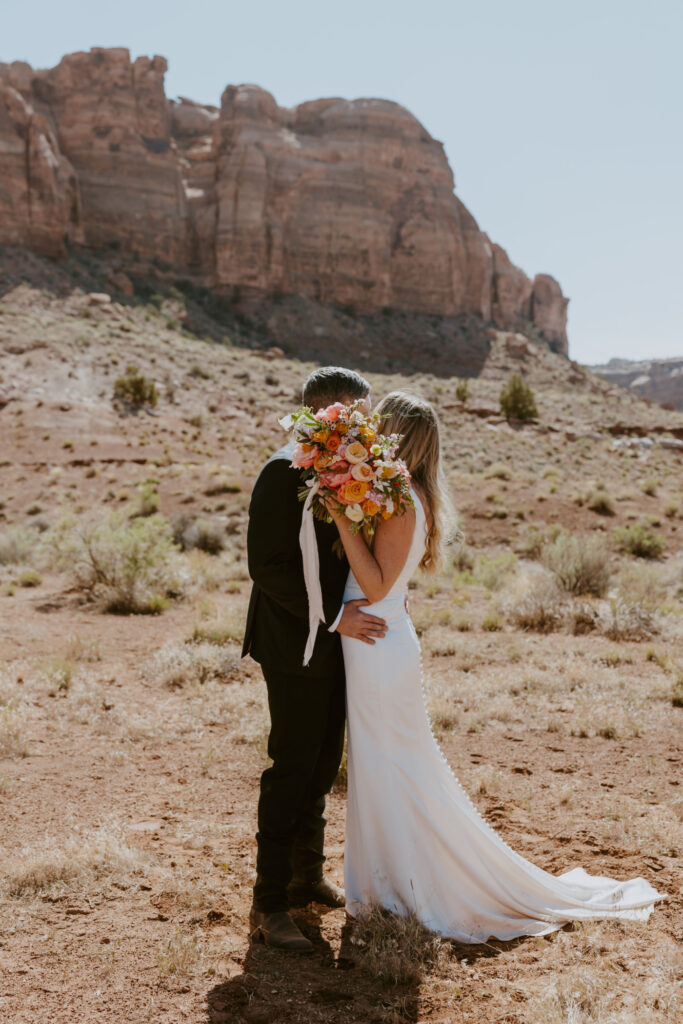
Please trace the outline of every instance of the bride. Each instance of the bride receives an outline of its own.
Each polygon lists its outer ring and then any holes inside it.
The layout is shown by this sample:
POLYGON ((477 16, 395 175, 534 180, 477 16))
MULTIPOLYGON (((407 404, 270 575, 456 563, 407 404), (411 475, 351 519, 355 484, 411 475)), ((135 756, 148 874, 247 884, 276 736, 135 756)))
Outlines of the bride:
POLYGON ((399 455, 410 470, 414 509, 379 524, 371 548, 360 533, 352 535, 348 518, 332 513, 351 566, 344 601, 365 597, 372 603, 366 610, 387 620, 387 636, 373 645, 343 636, 348 722, 348 797, 345 854, 346 908, 351 918, 373 902, 404 916, 412 911, 427 928, 444 936, 471 943, 550 933, 569 921, 608 918, 648 919, 656 900, 665 898, 640 877, 625 881, 589 875, 580 866, 554 877, 511 849, 477 811, 441 753, 432 734, 423 699, 420 645, 405 604, 408 582, 419 566, 428 571, 438 567, 447 504, 441 470, 439 422, 430 404, 404 392, 392 392, 379 405, 384 432, 403 434, 399 455))

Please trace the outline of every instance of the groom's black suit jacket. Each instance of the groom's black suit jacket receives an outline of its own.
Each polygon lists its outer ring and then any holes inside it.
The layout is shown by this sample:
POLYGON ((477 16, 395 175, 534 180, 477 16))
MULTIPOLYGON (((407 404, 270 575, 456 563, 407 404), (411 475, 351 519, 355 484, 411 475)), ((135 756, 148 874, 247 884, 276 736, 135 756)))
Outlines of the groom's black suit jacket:
POLYGON ((303 667, 303 656, 309 629, 308 606, 299 538, 303 506, 297 495, 302 483, 300 471, 291 467, 291 447, 287 446, 275 453, 264 466, 255 483, 250 503, 247 545, 249 571, 254 584, 250 599, 242 655, 250 654, 263 668, 285 673, 316 675, 339 674, 342 664, 340 634, 327 631, 341 608, 348 569, 347 558, 339 558, 332 547, 339 534, 334 525, 315 520, 320 568, 320 579, 326 624, 320 624, 313 653, 308 666, 303 667))

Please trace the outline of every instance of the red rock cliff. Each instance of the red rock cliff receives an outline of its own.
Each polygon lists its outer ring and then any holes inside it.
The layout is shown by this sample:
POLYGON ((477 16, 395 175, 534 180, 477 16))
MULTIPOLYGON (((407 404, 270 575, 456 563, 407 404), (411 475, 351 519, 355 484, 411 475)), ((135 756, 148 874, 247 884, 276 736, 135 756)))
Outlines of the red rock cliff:
POLYGON ((22 63, 0 65, 0 243, 24 246, 57 258, 71 241, 98 249, 115 248, 143 260, 160 259, 211 288, 248 297, 290 292, 368 312, 388 307, 446 316, 469 312, 502 328, 519 330, 532 325, 559 351, 567 352, 566 299, 554 278, 540 274, 531 282, 484 233, 453 191, 453 176, 442 148, 410 113, 395 103, 376 99, 324 99, 283 110, 266 91, 252 85, 227 87, 219 108, 166 100, 163 81, 167 63, 162 57, 131 59, 126 49, 95 49, 66 56, 55 69, 36 71, 22 63))

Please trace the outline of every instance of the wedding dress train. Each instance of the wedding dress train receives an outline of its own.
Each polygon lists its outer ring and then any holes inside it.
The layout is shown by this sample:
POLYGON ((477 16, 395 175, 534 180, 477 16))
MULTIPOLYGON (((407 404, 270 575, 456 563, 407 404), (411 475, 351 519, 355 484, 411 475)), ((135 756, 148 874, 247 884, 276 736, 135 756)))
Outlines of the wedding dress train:
MULTIPOLYGON (((348 724, 348 795, 345 852, 345 882, 348 913, 353 916, 373 902, 404 915, 412 910, 426 927, 444 936, 471 943, 550 933, 569 921, 611 918, 648 919, 656 900, 666 898, 641 877, 623 881, 588 874, 581 866, 554 877, 512 850, 478 812, 450 768, 434 739, 424 703, 419 640, 405 607, 406 588, 424 553, 426 516, 415 492, 416 526, 406 565, 388 596, 366 609, 388 621, 388 635, 373 646, 342 636, 346 675, 348 724)), ((345 601, 364 596, 352 572, 347 582, 345 601)))

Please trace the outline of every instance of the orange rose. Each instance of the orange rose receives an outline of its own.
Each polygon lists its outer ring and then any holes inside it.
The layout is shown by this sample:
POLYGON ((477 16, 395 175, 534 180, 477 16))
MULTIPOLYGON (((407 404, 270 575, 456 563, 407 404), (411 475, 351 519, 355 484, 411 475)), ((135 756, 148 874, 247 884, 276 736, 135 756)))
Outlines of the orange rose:
POLYGON ((342 501, 351 504, 359 503, 364 499, 366 494, 370 487, 368 483, 352 479, 339 490, 339 496, 342 501))
POLYGON ((328 432, 324 427, 312 435, 312 440, 319 442, 325 442, 328 436, 328 432))
POLYGON ((337 432, 341 435, 346 435, 349 429, 349 424, 337 422, 336 427, 337 432))
POLYGON ((363 501, 361 506, 363 511, 365 515, 373 516, 377 514, 380 510, 380 505, 379 505, 371 499, 368 498, 363 501))
POLYGON ((327 468, 334 459, 332 454, 325 452, 321 452, 315 459, 313 465, 316 471, 320 472, 327 468))
POLYGON ((341 441, 339 434, 335 432, 331 434, 326 443, 326 447, 329 451, 333 452, 337 451, 340 445, 341 441))

